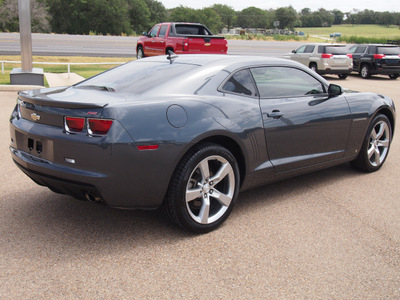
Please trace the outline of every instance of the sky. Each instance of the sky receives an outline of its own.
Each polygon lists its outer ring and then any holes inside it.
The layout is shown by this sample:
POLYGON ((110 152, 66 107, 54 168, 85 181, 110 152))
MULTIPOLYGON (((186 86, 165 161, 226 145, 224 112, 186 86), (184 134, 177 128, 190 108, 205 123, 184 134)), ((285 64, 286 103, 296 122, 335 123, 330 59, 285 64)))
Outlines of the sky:
POLYGON ((240 11, 247 7, 254 6, 261 9, 275 9, 281 7, 286 7, 290 5, 297 11, 307 7, 314 11, 318 10, 320 8, 331 10, 337 9, 343 12, 350 12, 354 9, 361 10, 367 9, 375 11, 381 11, 400 12, 400 0, 336 0, 332 1, 304 0, 246 0, 247 1, 239 0, 162 0, 158 0, 168 9, 177 7, 181 5, 195 9, 199 9, 211 6, 215 4, 224 4, 232 7, 235 11, 240 11))

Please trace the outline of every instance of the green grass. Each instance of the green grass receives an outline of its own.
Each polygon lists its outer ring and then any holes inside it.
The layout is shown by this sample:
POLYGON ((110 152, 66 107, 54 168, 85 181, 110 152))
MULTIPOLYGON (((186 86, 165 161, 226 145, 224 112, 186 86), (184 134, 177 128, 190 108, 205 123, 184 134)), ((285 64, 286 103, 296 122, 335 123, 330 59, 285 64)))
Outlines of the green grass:
MULTIPOLYGON (((127 62, 132 60, 134 58, 113 58, 91 57, 64 57, 50 56, 46 57, 42 56, 33 56, 33 62, 45 62, 68 63, 88 63, 121 62, 127 62)), ((116 66, 117 65, 113 64, 108 65, 70 65, 70 72, 76 73, 86 78, 90 77, 107 70, 116 66)), ((68 65, 58 65, 34 64, 33 67, 36 68, 42 68, 45 73, 68 73, 68 65)), ((10 73, 13 68, 19 68, 22 66, 20 64, 16 64, 4 63, 4 74, 0 73, 0 84, 10 84, 10 73)), ((18 56, 0 56, 0 61, 20 61, 22 57, 18 56)))
POLYGON ((400 39, 400 30, 399 26, 390 26, 390 27, 378 25, 355 25, 346 24, 342 25, 333 25, 332 27, 304 28, 296 28, 297 31, 302 31, 311 38, 314 36, 318 36, 328 38, 331 33, 341 33, 343 38, 352 36, 359 37, 367 38, 380 39, 386 42, 386 40, 395 40, 400 39))

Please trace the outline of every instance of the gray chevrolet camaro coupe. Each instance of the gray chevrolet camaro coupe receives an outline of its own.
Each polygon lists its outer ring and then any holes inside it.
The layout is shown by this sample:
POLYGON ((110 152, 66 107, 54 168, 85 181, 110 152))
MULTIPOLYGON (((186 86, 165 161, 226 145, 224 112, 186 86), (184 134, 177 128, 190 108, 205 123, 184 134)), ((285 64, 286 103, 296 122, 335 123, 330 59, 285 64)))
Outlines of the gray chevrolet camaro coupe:
POLYGON ((347 162, 362 171, 371 172, 378 170, 387 158, 395 126, 395 109, 392 100, 382 95, 344 91, 301 64, 292 61, 272 58, 222 55, 171 55, 143 59, 125 64, 69 87, 51 88, 20 92, 16 106, 10 118, 11 154, 16 165, 38 184, 49 187, 52 191, 95 202, 101 202, 113 207, 129 209, 149 209, 162 208, 173 223, 194 232, 201 233, 213 230, 227 219, 240 190, 347 162))

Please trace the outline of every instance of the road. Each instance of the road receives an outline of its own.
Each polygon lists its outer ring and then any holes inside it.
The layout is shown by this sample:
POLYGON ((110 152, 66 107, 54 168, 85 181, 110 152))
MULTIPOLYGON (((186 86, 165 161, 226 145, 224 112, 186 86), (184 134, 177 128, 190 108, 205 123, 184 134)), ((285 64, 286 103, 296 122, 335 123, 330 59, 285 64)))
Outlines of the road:
MULTIPOLYGON (((46 56, 88 56, 111 57, 132 57, 136 55, 136 47, 137 37, 111 36, 95 36, 48 34, 32 34, 32 49, 33 55, 46 56)), ((298 47, 302 43, 296 42, 258 41, 229 40, 229 47, 228 54, 235 54, 243 55, 247 54, 278 57, 298 47)), ((19 33, 0 33, 0 55, 20 55, 20 40, 19 33)))
MULTIPOLYGON (((171 225, 155 212, 117 210, 56 194, 32 182, 11 161, 8 146, 9 142, 8 119, 16 99, 16 92, 0 92, 0 168, 2 172, 0 191, 0 299, 287 299, 400 299, 400 178, 400 132, 396 131, 389 156, 382 169, 372 174, 358 173, 347 164, 302 176, 242 193, 229 219, 216 231, 203 235, 188 234, 171 225)), ((391 96, 400 108, 400 89, 399 80, 394 81, 379 75, 368 81, 351 75, 346 81, 331 77, 331 81, 352 89, 378 92, 391 96)))

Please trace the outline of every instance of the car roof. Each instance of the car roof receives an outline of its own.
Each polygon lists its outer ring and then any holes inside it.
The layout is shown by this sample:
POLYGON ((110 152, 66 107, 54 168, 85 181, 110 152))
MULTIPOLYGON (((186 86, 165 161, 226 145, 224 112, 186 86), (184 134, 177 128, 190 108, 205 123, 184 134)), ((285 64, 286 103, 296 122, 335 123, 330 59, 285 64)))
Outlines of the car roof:
POLYGON ((215 63, 227 68, 230 70, 229 66, 236 68, 253 66, 260 65, 269 65, 276 66, 280 65, 302 67, 302 65, 294 61, 289 60, 281 58, 270 57, 262 56, 238 56, 234 55, 210 54, 186 54, 184 55, 178 55, 172 56, 172 62, 168 61, 168 56, 155 56, 146 58, 141 60, 142 62, 178 63, 185 64, 191 64, 195 65, 202 66, 215 63))

